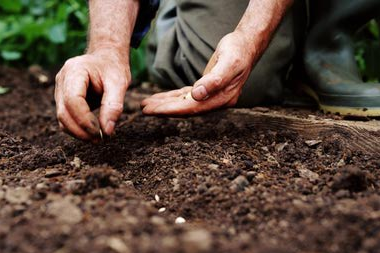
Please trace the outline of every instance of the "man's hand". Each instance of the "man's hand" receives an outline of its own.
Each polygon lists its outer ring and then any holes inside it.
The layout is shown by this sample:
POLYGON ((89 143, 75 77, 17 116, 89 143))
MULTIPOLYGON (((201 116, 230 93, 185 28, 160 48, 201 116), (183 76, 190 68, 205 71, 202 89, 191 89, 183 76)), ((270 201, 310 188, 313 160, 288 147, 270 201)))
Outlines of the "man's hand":
POLYGON ((222 107, 229 107, 235 105, 244 85, 248 78, 252 68, 266 49, 275 30, 285 13, 288 7, 292 4, 293 0, 270 0, 266 1, 256 0, 250 0, 248 7, 237 27, 234 32, 227 35, 220 41, 203 74, 203 77, 195 83, 193 87, 186 87, 179 90, 157 94, 147 99, 142 102, 143 113, 150 115, 188 115, 200 113, 222 107))
POLYGON ((123 110, 123 103, 125 94, 131 79, 129 61, 130 43, 139 8, 139 0, 89 0, 90 19, 89 40, 87 54, 68 60, 56 77, 56 83, 55 98, 57 106, 57 114, 60 127, 66 132, 79 139, 96 141, 102 134, 111 135, 115 129, 115 124, 123 110), (95 102, 95 107, 100 107, 99 121, 91 111, 95 102), (99 101, 90 101, 97 97, 99 101))
POLYGON ((57 114, 60 126, 63 130, 80 139, 85 140, 94 140, 100 137, 100 127, 106 135, 111 135, 114 130, 115 124, 123 110, 123 103, 125 94, 131 79, 129 68, 128 57, 124 55, 120 55, 113 49, 102 49, 95 52, 73 58, 67 61, 56 77, 56 83, 55 98, 57 106, 57 114), (89 90, 101 97, 101 103, 96 106, 100 106, 100 112, 99 121, 91 111, 88 102, 95 102, 86 100, 89 90))
POLYGON ((149 98, 145 99, 142 103, 144 113, 150 115, 160 114, 171 115, 181 115, 196 114, 222 107, 230 107, 235 105, 243 87, 250 74, 255 56, 255 48, 246 46, 250 43, 242 33, 236 31, 225 36, 220 42, 215 52, 211 58, 205 70, 203 77, 196 82, 193 87, 189 86, 178 90, 156 94, 149 98))

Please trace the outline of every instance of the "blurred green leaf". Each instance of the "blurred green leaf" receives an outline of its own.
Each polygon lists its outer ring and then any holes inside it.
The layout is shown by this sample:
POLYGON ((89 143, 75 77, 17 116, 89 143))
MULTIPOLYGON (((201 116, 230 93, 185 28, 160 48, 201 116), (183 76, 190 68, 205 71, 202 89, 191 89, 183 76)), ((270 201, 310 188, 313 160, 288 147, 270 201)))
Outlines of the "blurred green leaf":
POLYGON ((360 30, 355 39, 355 48, 356 52, 355 57, 358 67, 362 76, 365 81, 370 82, 378 82, 380 79, 380 67, 379 63, 380 55, 380 34, 379 21, 371 20, 364 28, 360 30))
POLYGON ((19 13, 22 9, 22 4, 20 0, 1 0, 0 3, 0 8, 4 10, 5 11, 13 13, 19 13))
POLYGON ((376 39, 380 39, 380 30, 378 24, 376 20, 371 20, 368 25, 368 28, 369 30, 376 39))
POLYGON ((48 29, 47 35, 50 41, 56 44, 63 43, 66 41, 67 35, 67 29, 66 24, 62 23, 61 24, 57 24, 53 26, 48 29))
POLYGON ((68 16, 72 13, 73 9, 71 6, 65 3, 63 3, 59 5, 58 10, 56 16, 56 20, 60 21, 58 22, 63 22, 67 20, 68 16))
POLYGON ((20 59, 22 56, 23 55, 19 52, 15 51, 8 51, 5 50, 1 51, 1 54, 2 58, 8 61, 12 61, 20 59))
MULTIPOLYGON (((47 67, 59 65, 69 58, 83 53, 86 49, 87 37, 87 26, 89 22, 87 1, 69 0, 64 1, 48 0, 0 0, 0 59, 1 63, 26 66, 34 64, 38 64, 47 67)), ((146 77, 145 54, 145 44, 143 43, 138 50, 134 50, 131 54, 131 70, 134 78, 139 79, 146 77)))
POLYGON ((5 87, 0 86, 0 95, 3 95, 10 91, 10 89, 5 87))

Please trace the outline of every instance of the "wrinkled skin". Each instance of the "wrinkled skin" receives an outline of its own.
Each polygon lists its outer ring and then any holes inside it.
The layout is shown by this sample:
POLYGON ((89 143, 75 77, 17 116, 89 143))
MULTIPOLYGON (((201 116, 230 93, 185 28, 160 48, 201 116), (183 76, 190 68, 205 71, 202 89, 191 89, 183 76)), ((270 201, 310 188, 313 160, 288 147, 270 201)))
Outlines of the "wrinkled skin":
MULTIPOLYGON (((56 77, 56 85, 55 98, 57 106, 57 115, 60 127, 66 132, 79 139, 97 142, 103 133, 109 136, 114 132, 115 125, 123 110, 124 97, 131 79, 129 60, 130 41, 137 17, 139 8, 139 0, 90 0, 90 31, 88 53, 84 55, 68 60, 56 77), (89 101, 91 93, 95 93, 101 99, 100 106, 100 114, 98 119, 91 111, 90 104, 94 101, 89 101)), ((292 4, 293 0, 270 0, 266 1, 250 0, 247 9, 235 31, 225 36, 218 45, 205 70, 203 77, 193 85, 182 89, 154 95, 142 102, 143 112, 148 115, 169 115, 176 116, 196 114, 223 107, 230 107, 235 105, 253 66, 265 50, 273 33, 281 20, 288 7, 292 4)))
POLYGON ((67 61, 56 77, 56 85, 55 96, 57 107, 57 115, 60 127, 66 132, 82 140, 95 140, 100 138, 100 127, 108 136, 113 132, 116 122, 123 110, 123 103, 125 94, 131 79, 130 70, 124 66, 129 66, 123 56, 116 54, 114 50, 103 49, 90 54, 76 57, 67 61), (91 111, 86 99, 87 93, 90 88, 101 97, 99 121, 91 111))
POLYGON ((202 78, 197 81, 193 86, 188 86, 181 89, 156 94, 142 101, 143 113, 149 115, 171 115, 175 116, 196 114, 223 107, 230 107, 235 105, 245 83, 248 78, 252 68, 254 56, 253 50, 249 51, 245 46, 249 43, 245 39, 244 35, 236 31, 225 36, 220 42, 215 52, 209 62, 202 78), (191 92, 191 96, 187 95, 191 92))

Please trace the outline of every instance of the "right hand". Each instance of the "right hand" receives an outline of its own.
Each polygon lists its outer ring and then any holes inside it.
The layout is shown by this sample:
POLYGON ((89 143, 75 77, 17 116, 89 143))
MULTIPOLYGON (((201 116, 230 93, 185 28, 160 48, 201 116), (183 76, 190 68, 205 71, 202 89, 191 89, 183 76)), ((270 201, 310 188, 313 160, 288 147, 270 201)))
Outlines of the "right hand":
POLYGON ((100 49, 90 53, 70 59, 66 62, 56 77, 55 99, 57 108, 57 116, 59 123, 61 129, 73 136, 79 139, 90 141, 97 141, 100 137, 100 127, 105 135, 111 135, 114 131, 115 125, 123 110, 124 97, 131 80, 128 54, 123 53, 119 53, 114 48, 100 49), (101 102, 97 105, 100 109, 99 120, 93 114, 87 101, 89 89, 101 97, 101 102))

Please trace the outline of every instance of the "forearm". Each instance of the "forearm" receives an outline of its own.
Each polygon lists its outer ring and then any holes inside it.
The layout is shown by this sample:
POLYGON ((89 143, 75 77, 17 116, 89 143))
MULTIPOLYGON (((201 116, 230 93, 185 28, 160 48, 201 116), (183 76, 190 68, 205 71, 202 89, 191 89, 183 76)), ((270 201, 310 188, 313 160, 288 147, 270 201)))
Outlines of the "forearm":
POLYGON ((90 53, 103 48, 111 48, 119 51, 117 52, 128 56, 131 42, 131 38, 139 10, 139 0, 89 0, 90 18, 90 26, 89 33, 88 52, 90 53))
POLYGON ((249 51, 252 55, 253 61, 257 61, 267 47, 271 39, 273 34, 281 21, 287 10, 292 4, 294 0, 251 0, 244 15, 238 25, 236 31, 240 32, 250 43, 246 47, 250 49, 249 51))

